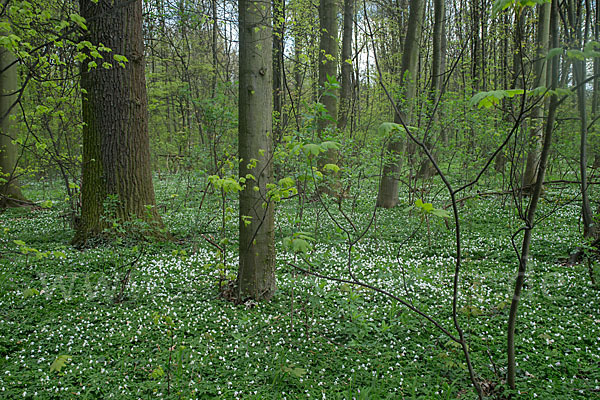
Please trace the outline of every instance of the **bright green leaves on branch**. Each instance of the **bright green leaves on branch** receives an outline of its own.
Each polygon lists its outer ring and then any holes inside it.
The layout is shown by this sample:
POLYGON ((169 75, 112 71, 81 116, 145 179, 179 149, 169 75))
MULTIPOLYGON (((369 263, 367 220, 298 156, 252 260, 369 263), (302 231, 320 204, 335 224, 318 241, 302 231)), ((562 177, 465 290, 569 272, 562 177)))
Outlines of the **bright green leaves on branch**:
POLYGON ((310 250, 311 248, 310 242, 314 242, 314 238, 308 233, 304 232, 297 232, 291 237, 287 237, 283 239, 283 244, 286 249, 294 253, 302 253, 306 255, 310 250))
POLYGON ((469 106, 476 106, 481 109, 482 108, 488 109, 493 106, 497 105, 505 98, 512 98, 517 95, 521 95, 525 93, 523 89, 510 89, 508 90, 497 90, 484 92, 480 92, 474 95, 469 102, 469 106))
POLYGON ((303 144, 302 149, 303 153, 309 158, 317 157, 320 153, 330 150, 338 150, 340 147, 338 143, 331 141, 325 141, 320 144, 312 143, 303 144))
POLYGON ((496 0, 492 7, 492 15, 495 16, 500 12, 512 7, 518 10, 520 10, 525 7, 532 7, 538 4, 550 3, 550 0, 496 0))
POLYGON ((415 210, 420 213, 424 215, 433 215, 444 218, 450 218, 451 214, 447 210, 443 209, 438 209, 433 207, 432 203, 425 203, 420 199, 416 199, 414 206, 410 206, 405 209, 405 213, 412 210, 415 210))
MULTIPOLYGON (((587 59, 591 59, 600 57, 600 43, 595 41, 591 41, 586 43, 583 50, 573 49, 566 50, 566 57, 572 60, 579 61, 584 61, 587 59)), ((550 57, 550 53, 552 52, 552 57, 563 53, 564 50, 561 48, 554 48, 549 51, 548 57, 550 57)))

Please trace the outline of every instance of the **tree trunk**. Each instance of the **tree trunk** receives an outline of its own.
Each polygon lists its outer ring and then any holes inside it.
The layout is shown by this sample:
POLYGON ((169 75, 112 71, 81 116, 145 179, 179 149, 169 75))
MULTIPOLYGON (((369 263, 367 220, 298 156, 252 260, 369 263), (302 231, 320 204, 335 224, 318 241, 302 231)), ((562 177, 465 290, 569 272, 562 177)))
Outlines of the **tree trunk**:
MULTIPOLYGON (((593 60, 593 69, 594 77, 593 82, 592 105, 591 114, 593 118, 597 118, 599 114, 600 106, 600 57, 595 57, 593 60)), ((593 134, 590 136, 594 137, 592 151, 594 159, 594 168, 600 168, 600 145, 597 137, 598 127, 598 122, 597 120, 593 127, 593 134)), ((595 12, 594 39, 596 42, 600 42, 600 8, 597 4, 595 12)))
MULTIPOLYGON (((442 83, 443 72, 442 68, 444 55, 444 46, 443 46, 445 34, 444 30, 445 8, 445 0, 434 0, 434 13, 433 40, 431 79, 428 97, 429 109, 428 117, 434 121, 431 122, 437 122, 437 117, 436 106, 439 100, 442 83)), ((433 176, 436 173, 430 161, 425 157, 421 164, 418 175, 419 177, 426 178, 433 176)), ((430 134, 425 140, 426 145, 431 150, 434 155, 436 154, 431 147, 432 139, 430 134)), ((432 129, 436 129, 435 124, 431 123, 432 129)))
POLYGON ((93 59, 89 58, 82 62, 81 86, 82 90, 83 146, 82 214, 73 242, 82 245, 90 238, 101 234, 107 226, 104 204, 110 196, 115 202, 111 217, 123 222, 133 219, 141 219, 147 222, 151 232, 157 233, 162 224, 156 209, 150 161, 144 55, 142 31, 142 0, 99 0, 96 4, 91 0, 80 0, 81 15, 87 20, 88 29, 84 38, 96 46, 101 43, 112 50, 103 60, 111 64, 111 68, 98 67, 94 68, 88 64, 93 59), (128 61, 122 68, 113 58, 113 54, 124 55, 128 61))
MULTIPOLYGON (((405 125, 410 126, 411 122, 413 104, 416 92, 416 79, 418 75, 417 69, 418 65, 419 45, 421 33, 421 22, 423 18, 424 4, 423 0, 411 0, 407 34, 405 39, 401 65, 402 86, 404 91, 404 101, 398 101, 398 107, 401 111, 403 115, 394 115, 394 122, 399 124, 403 122, 405 125)), ((399 202, 398 195, 398 177, 401 167, 400 153, 403 147, 400 139, 396 137, 389 140, 386 151, 387 155, 391 159, 385 162, 378 195, 377 204, 378 207, 389 208, 395 207, 399 202)))
MULTIPOLYGON (((336 136, 337 100, 337 90, 329 85, 329 79, 337 79, 338 47, 337 0, 321 0, 319 7, 320 27, 319 66, 318 74, 319 92, 319 102, 323 104, 330 118, 320 118, 318 122, 318 131, 319 139, 323 141, 330 140, 336 136)), ((319 157, 318 162, 319 168, 328 181, 327 183, 318 185, 318 191, 333 195, 339 192, 340 186, 337 180, 337 174, 324 170, 324 165, 329 164, 337 164, 339 156, 337 150, 329 149, 319 157)))
MULTIPOLYGON (((318 81, 320 89, 319 94, 320 101, 325 107, 329 115, 334 119, 337 117, 337 99, 335 90, 329 89, 329 94, 325 94, 325 89, 328 81, 328 77, 337 78, 338 41, 337 40, 338 33, 337 18, 337 0, 322 0, 319 7, 320 29, 319 62, 318 77, 318 81)), ((330 120, 319 120, 319 129, 321 137, 325 136, 325 131, 335 128, 335 122, 330 120)))
POLYGON ((0 208, 15 207, 31 204, 22 194, 15 172, 17 164, 17 148, 13 141, 16 137, 16 133, 15 124, 12 118, 18 95, 17 68, 16 57, 6 48, 0 47, 0 197, 0 208))
MULTIPOLYGON (((558 104, 557 96, 553 95, 550 100, 547 118, 544 129, 543 145, 538 166, 537 179, 534 186, 526 218, 526 226, 524 233, 519 261, 518 272, 509 314, 507 340, 507 355, 508 359, 507 382, 510 388, 514 390, 516 386, 516 365, 515 342, 515 333, 517 313, 524 282, 535 218, 536 209, 541 196, 543 184, 551 143, 553 130, 558 104)), ((551 24, 552 46, 557 48, 559 43, 557 23, 558 25, 558 0, 553 0, 551 7, 551 24)), ((556 90, 558 81, 559 61, 559 57, 554 57, 550 62, 551 66, 550 81, 550 90, 556 90)))
MULTIPOLYGON (((543 107, 544 103, 543 101, 533 107, 531 114, 531 119, 529 125, 529 142, 526 166, 522 182, 523 189, 530 192, 536 180, 536 173, 542 146, 542 140, 544 111, 543 107)), ((534 64, 535 81, 533 87, 547 86, 546 55, 548 51, 550 18, 550 3, 538 5, 538 27, 536 49, 537 54, 534 64)))
POLYGON ((271 0, 259 0, 255 1, 241 0, 239 4, 240 57, 239 68, 239 155, 241 159, 239 169, 240 177, 247 177, 250 173, 257 179, 248 178, 245 186, 240 193, 239 246, 239 267, 236 285, 236 295, 238 302, 248 299, 261 300, 270 298, 276 291, 273 205, 268 197, 267 185, 272 182, 272 107, 273 103, 272 82, 272 54, 271 0), (256 160, 256 165, 252 167, 252 160, 256 160))
POLYGON ((282 117, 283 95, 283 68, 284 34, 284 0, 273 0, 273 28, 274 32, 273 37, 273 114, 275 118, 274 131, 274 135, 277 141, 281 136, 281 132, 283 120, 282 117))
POLYGON ((338 129, 342 131, 346 128, 348 117, 351 108, 352 98, 352 79, 353 75, 352 70, 352 43, 354 8, 355 0, 344 0, 344 10, 342 46, 341 63, 341 80, 340 103, 337 125, 338 129))

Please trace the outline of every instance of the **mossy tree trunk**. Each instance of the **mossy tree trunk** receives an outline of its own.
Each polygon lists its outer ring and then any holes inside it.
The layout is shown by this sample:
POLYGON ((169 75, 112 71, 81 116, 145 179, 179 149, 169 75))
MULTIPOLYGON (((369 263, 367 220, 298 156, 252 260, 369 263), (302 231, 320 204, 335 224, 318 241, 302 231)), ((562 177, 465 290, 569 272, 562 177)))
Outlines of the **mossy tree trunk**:
POLYGON ((240 192, 239 247, 239 267, 236 284, 236 296, 238 301, 244 301, 248 299, 261 300, 269 299, 276 291, 273 205, 267 194, 267 185, 273 181, 272 160, 272 110, 273 102, 272 79, 273 56, 272 45, 271 0, 260 0, 256 1, 240 0, 239 5, 240 57, 239 68, 239 119, 238 146, 240 161, 239 171, 240 177, 248 178, 244 189, 240 192), (249 178, 250 173, 254 178, 249 178))
MULTIPOLYGON (((408 28, 403 51, 401 65, 401 75, 404 98, 398 101, 398 108, 403 115, 394 114, 394 122, 399 124, 403 122, 407 126, 411 125, 413 104, 416 93, 416 80, 418 73, 419 47, 424 10, 424 0, 410 0, 410 6, 408 28)), ((401 166, 400 154, 404 147, 400 137, 394 137, 389 140, 386 151, 386 156, 390 158, 384 163, 383 173, 380 184, 377 201, 377 207, 390 208, 395 207, 398 203, 398 183, 401 166)))
POLYGON ((18 95, 17 63, 13 54, 5 48, 0 47, 0 207, 16 207, 31 204, 22 194, 18 181, 15 174, 18 150, 16 146, 13 142, 16 136, 15 124, 13 118, 14 110, 18 95))
POLYGON ((82 203, 81 219, 78 224, 74 243, 81 244, 103 232, 106 227, 104 203, 110 196, 115 202, 112 217, 123 222, 136 218, 148 222, 150 231, 158 232, 161 222, 156 207, 151 171, 148 130, 148 118, 142 26, 142 0, 100 0, 96 3, 90 0, 80 0, 81 15, 86 19, 88 28, 84 39, 95 45, 102 44, 111 49, 112 53, 104 53, 104 58, 95 60, 99 66, 93 69, 89 64, 91 58, 83 61, 81 78, 83 130, 82 203), (123 68, 114 59, 114 55, 123 55, 128 60, 123 68), (111 64, 110 68, 102 67, 103 62, 111 64))

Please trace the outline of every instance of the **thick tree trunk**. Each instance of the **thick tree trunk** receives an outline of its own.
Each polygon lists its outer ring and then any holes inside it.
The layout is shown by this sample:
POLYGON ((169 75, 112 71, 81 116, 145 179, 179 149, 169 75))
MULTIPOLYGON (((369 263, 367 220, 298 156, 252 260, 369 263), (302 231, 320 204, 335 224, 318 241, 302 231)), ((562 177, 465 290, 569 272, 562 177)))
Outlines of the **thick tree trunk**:
POLYGON ((342 49, 341 58, 341 80, 340 103, 340 107, 338 115, 337 127, 341 131, 345 130, 352 103, 352 79, 353 75, 352 60, 352 39, 354 20, 353 22, 354 12, 354 6, 355 0, 344 0, 342 49))
POLYGON ((276 291, 273 205, 267 195, 267 185, 272 182, 272 107, 273 103, 272 86, 272 49, 271 0, 259 0, 255 1, 241 0, 239 6, 240 58, 239 69, 239 155, 241 159, 239 170, 240 177, 254 176, 256 181, 249 177, 240 195, 239 246, 239 267, 236 285, 236 295, 238 302, 248 299, 261 300, 270 298, 276 291), (256 165, 252 167, 252 160, 256 160, 256 165))
MULTIPOLYGON (((328 85, 329 78, 337 79, 338 47, 337 0, 321 0, 319 7, 320 27, 319 66, 318 74, 319 90, 319 100, 324 106, 330 118, 321 118, 318 122, 318 131, 319 139, 323 141, 330 140, 336 136, 337 100, 337 90, 328 85)), ((340 190, 337 174, 323 170, 324 164, 337 164, 339 157, 338 150, 330 149, 319 157, 318 162, 319 168, 328 181, 327 183, 318 185, 318 191, 334 195, 340 190)))
MULTIPOLYGON (((329 89, 330 94, 326 94, 325 89, 328 81, 328 77, 337 78, 338 43, 337 38, 338 34, 337 15, 337 0, 321 0, 319 8, 320 28, 319 62, 318 79, 320 90, 319 95, 320 101, 325 107, 328 113, 333 120, 337 117, 337 99, 335 90, 329 89)), ((335 121, 324 119, 319 121, 319 131, 322 138, 326 136, 328 132, 336 127, 335 121)))
MULTIPOLYGON (((416 93, 416 80, 418 73, 419 44, 421 35, 421 21, 423 20, 424 4, 423 0, 411 0, 407 34, 404 45, 402 57, 401 68, 402 85, 404 92, 404 101, 398 101, 398 109, 400 109, 403 115, 394 115, 394 122, 399 123, 404 122, 407 126, 411 126, 411 122, 413 104, 416 93)), ((400 153, 403 146, 400 138, 396 137, 390 139, 387 146, 386 152, 389 159, 384 163, 383 174, 381 179, 377 202, 377 207, 390 208, 395 207, 398 203, 398 177, 401 167, 400 153)))
POLYGON ((98 67, 90 68, 91 57, 83 61, 81 78, 83 127, 83 150, 82 213, 74 240, 75 244, 82 244, 92 237, 102 234, 107 225, 104 204, 108 199, 115 199, 110 217, 122 222, 135 218, 147 221, 150 232, 156 233, 162 224, 156 209, 150 161, 144 55, 142 31, 142 2, 126 0, 99 0, 96 4, 90 0, 80 0, 81 15, 87 20, 88 29, 85 39, 96 45, 101 43, 112 50, 100 61, 112 64, 111 68, 98 67), (124 55, 128 61, 122 68, 113 58, 113 54, 124 55))
MULTIPOLYGON (((536 180, 536 174, 542 146, 544 108, 544 102, 542 101, 533 107, 531 114, 531 119, 529 125, 529 142, 526 166, 522 182, 522 186, 524 190, 531 191, 536 180)), ((534 63, 535 81, 532 87, 547 86, 546 55, 548 50, 550 18, 550 3, 546 3, 538 6, 538 24, 536 58, 534 63)))
POLYGON ((0 208, 15 207, 31 204, 23 195, 15 175, 17 160, 17 148, 13 142, 16 137, 15 124, 11 117, 14 113, 18 85, 17 78, 17 65, 15 57, 11 52, 4 48, 0 47, 0 208))

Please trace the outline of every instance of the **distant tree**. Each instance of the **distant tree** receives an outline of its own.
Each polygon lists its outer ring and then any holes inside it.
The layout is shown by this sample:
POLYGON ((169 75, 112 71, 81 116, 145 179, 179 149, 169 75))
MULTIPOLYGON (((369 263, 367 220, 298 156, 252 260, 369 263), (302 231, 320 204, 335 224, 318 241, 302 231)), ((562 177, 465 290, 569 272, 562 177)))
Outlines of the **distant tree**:
POLYGON ((110 198, 114 198, 114 216, 120 221, 128 221, 134 218, 141 219, 149 223, 152 229, 156 229, 162 224, 156 209, 150 162, 144 53, 142 31, 142 0, 80 0, 81 16, 87 20, 87 30, 83 36, 93 45, 108 47, 113 52, 105 53, 104 58, 94 57, 94 51, 88 52, 88 58, 82 62, 81 69, 83 131, 82 202, 81 218, 77 227, 74 243, 82 244, 92 237, 101 234, 106 227, 104 203, 110 198), (126 57, 127 61, 120 59, 118 55, 126 57))
MULTIPOLYGON (((337 11, 338 9, 337 0, 321 0, 319 7, 320 33, 318 78, 319 90, 319 102, 322 103, 327 111, 328 118, 321 118, 318 123, 319 140, 326 140, 330 139, 336 128, 337 108, 337 91, 331 86, 330 81, 337 79, 338 51, 338 32, 337 11)), ((336 149, 328 149, 319 159, 318 163, 322 171, 325 164, 336 164, 339 157, 336 149)), ((333 184, 320 186, 319 190, 332 194, 338 192, 340 188, 338 183, 334 182, 333 184)), ((335 178, 335 174, 331 174, 331 178, 335 178)))
POLYGON ((269 299, 276 291, 274 233, 274 214, 273 205, 268 196, 267 186, 273 181, 272 153, 272 116, 273 96, 272 75, 273 59, 271 13, 271 0, 240 0, 239 5, 239 110, 238 151, 240 159, 239 176, 246 179, 246 185, 240 193, 239 210, 239 267, 236 284, 236 297, 239 302, 247 299, 262 300, 269 299))
POLYGON ((22 193, 15 173, 18 149, 13 142, 16 138, 15 123, 13 119, 18 94, 17 69, 17 61, 13 54, 6 48, 0 47, 0 197, 0 207, 10 207, 21 206, 29 203, 25 198, 22 193))
MULTIPOLYGON (((398 108, 403 115, 394 114, 394 122, 399 123, 404 122, 407 126, 411 126, 413 108, 412 104, 416 95, 417 86, 416 81, 418 74, 419 44, 421 35, 424 6, 423 0, 410 0, 410 10, 407 35, 404 44, 401 66, 402 85, 404 98, 398 100, 398 108)), ((404 143, 399 138, 392 138, 387 145, 387 152, 393 159, 385 163, 381 180, 377 201, 377 207, 390 208, 395 207, 398 203, 398 182, 401 162, 400 155, 404 143)))
POLYGON ((355 0, 344 0, 343 17, 342 51, 341 54, 341 80, 340 103, 337 125, 338 129, 344 130, 347 124, 348 118, 350 112, 352 97, 352 75, 353 71, 352 64, 352 40, 354 20, 354 6, 355 0))
MULTIPOLYGON (((536 104, 531 113, 532 117, 529 126, 530 134, 526 166, 523 178, 523 187, 530 191, 536 180, 537 164, 538 164, 542 147, 542 138, 544 114, 544 101, 540 104, 536 104)), ((536 49, 537 53, 533 67, 535 75, 534 87, 547 87, 547 63, 545 57, 548 51, 549 41, 550 17, 550 3, 538 5, 538 11, 537 38, 536 49)))

